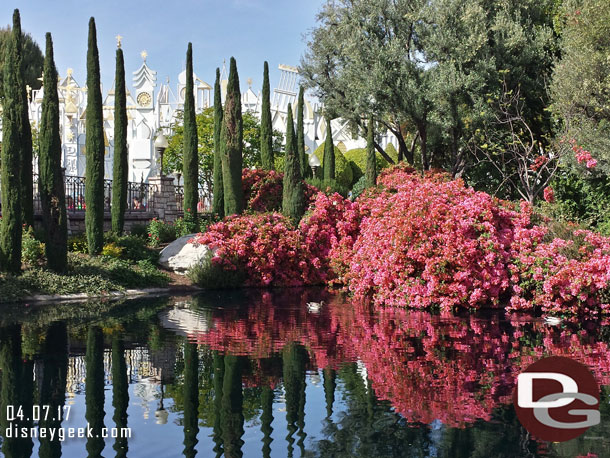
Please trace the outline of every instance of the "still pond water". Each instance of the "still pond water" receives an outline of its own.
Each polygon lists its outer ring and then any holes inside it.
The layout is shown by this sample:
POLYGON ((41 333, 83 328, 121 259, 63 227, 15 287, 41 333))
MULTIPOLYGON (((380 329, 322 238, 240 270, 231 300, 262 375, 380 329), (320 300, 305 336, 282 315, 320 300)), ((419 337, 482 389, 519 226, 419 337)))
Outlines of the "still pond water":
POLYGON ((375 311, 325 290, 248 291, 109 303, 4 307, 0 316, 1 457, 45 457, 277 457, 544 457, 610 456, 610 327, 595 323, 564 324, 552 327, 537 319, 520 316, 482 315, 443 316, 389 309, 375 311), (579 438, 559 445, 534 440, 518 423, 511 402, 514 379, 521 370, 544 355, 569 356, 588 365, 602 386, 601 423, 579 438), (16 427, 67 435, 89 425, 94 436, 105 428, 111 437, 130 427, 131 438, 67 438, 62 442, 44 437, 14 438, 16 427))

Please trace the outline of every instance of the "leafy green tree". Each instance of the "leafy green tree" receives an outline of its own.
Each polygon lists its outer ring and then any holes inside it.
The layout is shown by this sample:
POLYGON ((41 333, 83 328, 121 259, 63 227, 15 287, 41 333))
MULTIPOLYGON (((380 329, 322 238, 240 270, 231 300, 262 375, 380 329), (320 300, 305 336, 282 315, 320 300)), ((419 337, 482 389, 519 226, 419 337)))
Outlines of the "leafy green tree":
POLYGON ((230 61, 230 68, 221 134, 223 177, 225 205, 225 215, 241 214, 245 207, 242 185, 243 145, 243 124, 241 106, 241 96, 239 84, 239 78, 235 59, 232 57, 230 61))
POLYGON ((101 91, 99 57, 97 45, 95 19, 91 17, 89 23, 89 30, 87 60, 87 89, 86 128, 86 142, 85 201, 86 205, 85 222, 89 255, 96 255, 100 253, 103 247, 104 197, 104 161, 105 147, 103 127, 103 113, 101 91))
POLYGON ((377 175, 377 171, 376 156, 374 146, 374 124, 373 117, 371 116, 368 123, 367 130, 367 155, 366 170, 365 174, 368 187, 372 187, 376 185, 377 175))
MULTIPOLYGON (((610 61, 608 57, 610 50, 610 4, 603 0, 564 0, 561 13, 561 59, 557 61, 552 82, 553 110, 563 122, 563 135, 567 139, 575 139, 578 144, 589 150, 598 163, 594 170, 588 170, 587 173, 610 175, 610 61)), ((577 167, 575 161, 571 161, 572 167, 584 175, 584 167, 577 167)))
POLYGON ((283 214, 292 220, 295 225, 299 222, 305 211, 306 205, 304 190, 304 183, 301 174, 301 168, 300 159, 298 155, 297 140, 294 131, 294 127, 291 104, 289 102, 288 106, 286 140, 286 146, 285 165, 283 183, 283 193, 282 208, 283 214))
MULTIPOLYGON (((527 108, 524 115, 537 140, 543 142, 550 131, 550 119, 546 110, 548 103, 544 86, 550 75, 555 45, 552 24, 554 0, 511 2, 492 2, 488 0, 399 0, 391 3, 386 0, 340 0, 326 3, 319 14, 317 27, 311 32, 307 51, 301 62, 301 72, 307 85, 313 88, 330 113, 364 127, 364 113, 369 113, 396 136, 399 145, 398 158, 426 169, 436 165, 444 166, 459 174, 471 165, 465 160, 466 144, 476 140, 477 124, 493 118, 493 101, 501 95, 505 80, 510 90, 519 90, 527 108)), ((389 162, 394 161, 375 143, 376 150, 389 162)), ((480 170, 485 163, 476 163, 482 177, 490 169, 480 170)))
POLYGON ((182 171, 184 183, 184 200, 185 218, 187 215, 195 222, 197 218, 197 205, 199 200, 198 189, 198 141, 193 86, 192 44, 188 44, 186 63, 186 81, 184 107, 184 125, 183 162, 182 171))
MULTIPOLYGON (((30 34, 22 31, 22 54, 24 78, 24 82, 33 90, 40 89, 41 85, 40 77, 43 71, 44 60, 44 56, 40 47, 34 40, 30 34)), ((0 28, 0 68, 4 68, 5 56, 5 48, 9 39, 12 35, 12 31, 11 27, 0 28)), ((4 90, 3 80, 4 76, 0 70, 0 99, 2 99, 4 90)))
MULTIPOLYGON (((220 83, 220 71, 218 67, 216 70, 216 77, 214 89, 214 126, 213 137, 214 141, 213 160, 213 212, 221 217, 224 217, 224 193, 221 148, 221 135, 223 112, 220 83)), ((205 167, 200 167, 201 171, 205 167)))
MULTIPOLYGON (((21 72, 19 41, 15 37, 15 27, 13 33, 5 45, 4 74, 3 125, 3 133, 1 157, 1 189, 2 217, 0 229, 0 247, 3 269, 12 272, 19 272, 21 268, 22 207, 21 169, 22 165, 22 129, 23 99, 21 95, 24 90, 21 72)), ((15 9, 14 16, 14 23, 19 21, 19 12, 15 9)))
MULTIPOLYGON (((199 144, 198 149, 198 158, 199 182, 203 184, 204 190, 210 191, 214 189, 214 155, 215 141, 214 137, 215 107, 210 107, 197 114, 196 119, 199 144)), ((243 168, 262 168, 260 145, 260 123, 255 114, 246 111, 243 115, 243 168)), ((183 140, 184 129, 182 122, 182 116, 179 112, 178 118, 172 128, 173 134, 168 137, 169 146, 165 152, 163 160, 165 170, 178 171, 182 170, 183 140)), ((274 129, 274 141, 275 157, 279 156, 283 159, 283 142, 284 134, 274 129)))
POLYGON ((123 50, 119 47, 116 51, 116 62, 114 112, 114 149, 113 172, 113 180, 111 210, 111 217, 112 231, 119 235, 122 234, 124 226, 124 217, 127 205, 128 161, 127 134, 128 121, 126 103, 125 73, 124 66, 123 50))
POLYGON ((297 110, 297 125, 296 129, 297 143, 298 156, 300 159, 301 174, 304 179, 312 176, 311 169, 308 160, 309 158, 305 150, 304 114, 304 87, 301 85, 299 92, 297 110))
POLYGON ((54 61, 52 34, 46 33, 46 50, 44 70, 44 79, 45 89, 43 97, 39 142, 39 189, 42 211, 43 226, 46 232, 45 245, 47 264, 53 271, 64 272, 67 268, 67 218, 64 179, 61 164, 62 156, 59 119, 59 103, 57 87, 57 73, 54 61))
POLYGON ((269 71, 268 62, 264 61, 264 68, 261 113, 261 152, 262 168, 265 170, 273 170, 274 166, 273 134, 270 103, 270 94, 269 71))

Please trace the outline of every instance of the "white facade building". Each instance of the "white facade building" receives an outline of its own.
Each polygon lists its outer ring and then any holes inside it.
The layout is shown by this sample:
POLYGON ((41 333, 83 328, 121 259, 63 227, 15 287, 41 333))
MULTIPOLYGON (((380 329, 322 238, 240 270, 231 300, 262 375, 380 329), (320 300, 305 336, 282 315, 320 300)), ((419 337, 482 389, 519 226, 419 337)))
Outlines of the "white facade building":
MULTIPOLYGON (((170 86, 169 79, 164 83, 157 83, 157 72, 149 68, 146 62, 147 54, 143 51, 141 55, 143 61, 139 68, 132 73, 132 88, 127 90, 129 170, 129 181, 146 182, 150 176, 158 175, 159 166, 154 147, 154 140, 160 132, 169 135, 178 113, 183 107, 187 72, 183 71, 178 75, 175 90, 170 86)), ((72 70, 68 69, 65 77, 60 77, 58 87, 60 106, 60 124, 64 166, 68 176, 85 176, 85 128, 87 88, 80 85, 73 77, 72 70)), ((298 89, 298 72, 296 68, 279 64, 280 81, 271 98, 272 121, 274 129, 285 133, 288 103, 292 104, 295 115, 298 89)), ((322 106, 306 99, 304 113, 306 150, 310 153, 325 141, 326 134, 326 124, 322 114, 322 106)), ((112 178, 114 118, 114 87, 107 92, 102 91, 106 148, 105 175, 108 180, 112 178)), ((336 119, 331 122, 334 143, 343 151, 366 146, 366 139, 353 137, 348 122, 336 119)), ((197 113, 210 106, 213 88, 194 74, 194 94, 197 113)), ((252 112, 260 118, 262 100, 260 92, 256 93, 252 90, 251 80, 248 80, 248 89, 242 92, 242 110, 252 112)), ((32 91, 29 106, 31 123, 35 128, 39 128, 44 88, 32 91)), ((388 132, 379 140, 383 148, 389 143, 396 145, 396 139, 388 132)), ((226 67, 222 66, 221 85, 224 100, 228 78, 226 67)))

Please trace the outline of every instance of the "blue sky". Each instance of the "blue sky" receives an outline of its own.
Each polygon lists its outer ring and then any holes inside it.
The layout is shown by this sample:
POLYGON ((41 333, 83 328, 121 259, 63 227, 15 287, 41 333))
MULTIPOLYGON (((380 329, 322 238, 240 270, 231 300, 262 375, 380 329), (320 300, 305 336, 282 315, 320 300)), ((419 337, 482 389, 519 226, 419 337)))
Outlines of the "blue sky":
POLYGON ((97 28, 102 80, 105 92, 109 88, 114 77, 116 34, 123 36, 122 45, 125 56, 126 75, 130 86, 131 73, 141 65, 141 50, 148 52, 147 64, 157 72, 158 83, 165 82, 168 75, 173 89, 177 81, 177 76, 184 67, 186 48, 189 41, 193 43, 194 71, 202 79, 213 85, 216 67, 232 56, 236 57, 242 90, 247 88, 246 80, 252 77, 255 92, 259 91, 262 84, 263 60, 269 60, 272 89, 279 78, 278 64, 297 65, 305 49, 303 35, 315 25, 315 17, 325 0, 284 1, 280 0, 186 0, 178 2, 151 0, 146 1, 132 0, 57 0, 3 0, 0 10, 0 27, 12 22, 13 8, 20 8, 23 29, 31 34, 44 52, 44 34, 51 31, 53 37, 56 64, 60 75, 65 76, 67 67, 74 68, 74 77, 83 86, 86 79, 85 67, 89 16, 95 17, 97 28))

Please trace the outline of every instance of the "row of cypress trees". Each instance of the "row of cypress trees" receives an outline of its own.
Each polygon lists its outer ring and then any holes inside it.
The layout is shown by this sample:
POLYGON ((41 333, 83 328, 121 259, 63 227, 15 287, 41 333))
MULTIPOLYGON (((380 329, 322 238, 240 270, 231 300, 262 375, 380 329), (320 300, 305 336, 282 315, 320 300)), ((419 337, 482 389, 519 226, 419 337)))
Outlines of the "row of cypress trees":
MULTIPOLYGON (((3 270, 18 273, 21 267, 21 249, 22 225, 33 226, 32 138, 28 115, 26 90, 23 76, 22 47, 22 36, 19 10, 14 10, 12 34, 5 48, 3 117, 3 139, 1 165, 2 221, 0 227, 0 260, 3 270)), ((39 189, 41 201, 43 225, 45 229, 45 248, 48 267, 61 273, 67 269, 67 214, 63 172, 61 166, 61 142, 59 124, 58 76, 54 61, 52 36, 47 32, 44 68, 44 90, 39 141, 39 189)), ((105 150, 99 61, 95 22, 91 17, 89 26, 87 61, 86 162, 85 199, 87 210, 85 215, 88 250, 91 255, 99 254, 103 247, 104 181, 104 154, 105 150)), ((115 157, 113 175, 112 230, 120 234, 123 230, 127 191, 127 119, 124 63, 122 50, 117 48, 115 89, 115 157)))

